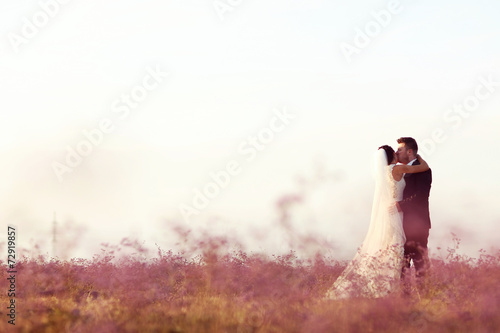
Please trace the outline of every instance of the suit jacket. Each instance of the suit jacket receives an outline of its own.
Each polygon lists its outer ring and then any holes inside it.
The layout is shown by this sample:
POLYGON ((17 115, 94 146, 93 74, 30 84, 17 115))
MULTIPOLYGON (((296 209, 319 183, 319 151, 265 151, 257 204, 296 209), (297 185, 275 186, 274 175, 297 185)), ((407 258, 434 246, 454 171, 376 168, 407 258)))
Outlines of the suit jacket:
MULTIPOLYGON (((429 209, 429 197, 432 180, 432 173, 430 168, 429 170, 419 173, 407 174, 404 176, 406 184, 403 194, 403 200, 399 202, 401 208, 403 212, 403 224, 418 224, 419 226, 431 228, 431 225, 429 209)), ((420 163, 417 159, 412 165, 419 165, 420 163)))

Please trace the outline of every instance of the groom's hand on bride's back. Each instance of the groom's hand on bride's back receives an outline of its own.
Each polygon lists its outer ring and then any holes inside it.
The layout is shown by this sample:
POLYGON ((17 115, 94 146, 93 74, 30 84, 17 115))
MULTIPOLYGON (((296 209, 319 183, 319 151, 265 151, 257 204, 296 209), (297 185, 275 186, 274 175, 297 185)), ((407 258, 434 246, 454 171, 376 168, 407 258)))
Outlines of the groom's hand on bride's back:
POLYGON ((396 201, 396 204, 392 205, 389 206, 388 210, 390 214, 396 214, 396 213, 401 211, 398 203, 396 201))

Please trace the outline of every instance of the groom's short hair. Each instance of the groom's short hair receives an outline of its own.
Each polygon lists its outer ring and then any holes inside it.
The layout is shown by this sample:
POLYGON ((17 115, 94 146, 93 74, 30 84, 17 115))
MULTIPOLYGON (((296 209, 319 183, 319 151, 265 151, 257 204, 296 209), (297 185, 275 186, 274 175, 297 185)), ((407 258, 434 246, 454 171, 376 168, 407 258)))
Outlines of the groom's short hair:
POLYGON ((402 137, 397 140, 398 143, 404 143, 406 148, 408 149, 412 149, 416 155, 418 151, 418 146, 416 141, 414 138, 410 137, 402 137))

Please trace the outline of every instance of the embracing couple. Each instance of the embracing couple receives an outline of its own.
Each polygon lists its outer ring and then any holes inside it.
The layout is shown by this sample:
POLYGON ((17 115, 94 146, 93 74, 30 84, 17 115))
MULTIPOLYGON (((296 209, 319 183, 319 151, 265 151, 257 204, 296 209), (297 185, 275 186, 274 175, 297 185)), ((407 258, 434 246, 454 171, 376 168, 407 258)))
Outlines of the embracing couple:
MULTIPOLYGON (((397 151, 386 145, 380 147, 375 154, 375 172, 376 182, 370 223, 368 231, 362 245, 353 259, 341 274, 327 293, 326 298, 337 299, 352 297, 382 297, 398 290, 405 278, 412 260, 415 268, 417 280, 425 276, 429 263, 427 251, 427 242, 431 226, 429 211, 429 196, 432 179, 431 171, 428 165, 418 154, 418 146, 414 138, 406 137, 397 139, 398 145, 397 151)), ((408 284, 403 283, 404 291, 408 293, 408 284)))

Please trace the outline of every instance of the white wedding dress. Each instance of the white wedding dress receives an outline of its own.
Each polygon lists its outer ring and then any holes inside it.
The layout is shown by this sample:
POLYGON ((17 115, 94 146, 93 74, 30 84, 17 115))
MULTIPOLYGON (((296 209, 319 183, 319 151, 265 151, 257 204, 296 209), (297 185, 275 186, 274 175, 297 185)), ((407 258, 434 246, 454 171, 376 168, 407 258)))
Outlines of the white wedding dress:
POLYGON ((325 296, 329 299, 339 299, 353 297, 382 297, 399 289, 400 281, 400 276, 403 263, 405 236, 402 224, 402 215, 394 207, 396 201, 401 201, 405 184, 404 178, 396 182, 391 174, 395 164, 388 165, 385 151, 381 149, 376 152, 376 184, 369 229, 362 245, 355 256, 338 278, 325 296))

